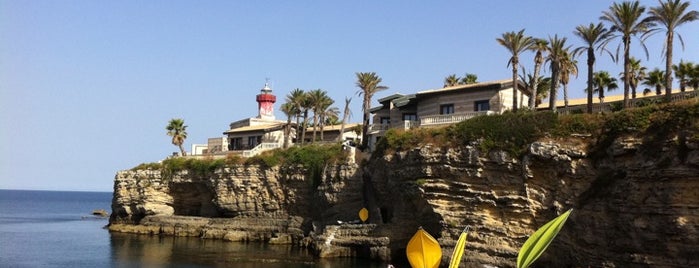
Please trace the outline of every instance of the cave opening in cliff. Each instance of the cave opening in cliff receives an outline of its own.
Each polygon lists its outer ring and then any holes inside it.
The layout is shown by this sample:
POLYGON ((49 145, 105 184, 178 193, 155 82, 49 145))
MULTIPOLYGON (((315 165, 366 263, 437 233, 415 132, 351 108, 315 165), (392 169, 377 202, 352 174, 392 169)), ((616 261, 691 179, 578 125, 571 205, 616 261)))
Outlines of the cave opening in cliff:
POLYGON ((221 217, 216 206, 213 202, 213 191, 204 183, 174 183, 170 185, 170 193, 173 199, 173 207, 175 215, 186 216, 217 217, 221 217))
POLYGON ((383 223, 389 223, 391 220, 393 216, 393 210, 389 208, 385 207, 380 207, 380 212, 382 217, 383 223))
POLYGON ((370 259, 372 258, 371 249, 372 248, 368 245, 356 245, 352 247, 352 249, 354 252, 355 257, 361 258, 370 259))

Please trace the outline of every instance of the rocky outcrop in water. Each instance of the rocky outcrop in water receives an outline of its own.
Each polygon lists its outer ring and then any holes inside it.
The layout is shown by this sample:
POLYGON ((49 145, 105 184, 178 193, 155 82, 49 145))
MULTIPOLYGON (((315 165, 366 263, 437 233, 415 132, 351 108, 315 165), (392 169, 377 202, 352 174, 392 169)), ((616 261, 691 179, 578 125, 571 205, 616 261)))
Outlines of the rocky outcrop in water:
POLYGON ((535 229, 567 209, 575 209, 560 234, 537 263, 545 267, 699 267, 699 192, 699 143, 676 138, 651 146, 641 138, 622 137, 603 148, 589 149, 585 138, 572 138, 564 141, 552 140, 532 143, 524 157, 514 157, 503 152, 482 153, 474 146, 459 148, 436 148, 428 145, 375 158, 361 169, 354 165, 327 168, 317 186, 305 178, 303 169, 263 169, 253 166, 221 169, 211 174, 195 174, 184 172, 164 174, 159 171, 122 171, 116 175, 110 227, 111 231, 193 236, 241 241, 264 241, 272 243, 295 243, 313 248, 322 257, 356 256, 403 262, 405 245, 420 225, 438 239, 444 250, 445 264, 460 232, 468 225, 471 229, 462 267, 513 267, 518 249, 535 229), (357 211, 365 206, 370 209, 369 224, 337 224, 357 221, 357 211))

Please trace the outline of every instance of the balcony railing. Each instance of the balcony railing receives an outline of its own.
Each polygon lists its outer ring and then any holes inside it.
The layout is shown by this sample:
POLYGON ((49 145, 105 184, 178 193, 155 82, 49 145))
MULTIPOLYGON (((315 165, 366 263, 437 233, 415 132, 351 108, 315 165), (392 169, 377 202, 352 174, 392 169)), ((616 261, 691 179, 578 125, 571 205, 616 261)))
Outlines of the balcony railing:
POLYGON ((280 148, 280 145, 277 143, 261 143, 249 150, 246 150, 242 152, 243 157, 251 157, 268 150, 277 149, 275 148, 280 148))
POLYGON ((373 124, 369 126, 369 133, 385 132, 389 129, 394 128, 404 129, 404 130, 413 128, 421 126, 419 121, 405 120, 395 124, 373 124))
POLYGON ((382 133, 392 128, 405 129, 403 130, 426 126, 433 126, 457 123, 477 116, 490 114, 494 114, 494 111, 480 111, 474 112, 453 114, 424 116, 418 121, 407 120, 394 124, 373 124, 369 126, 369 133, 371 134, 382 133))
POLYGON ((430 126, 456 123, 478 116, 491 114, 496 113, 493 111, 476 111, 472 112, 453 114, 435 115, 427 116, 423 116, 420 120, 420 126, 430 126))

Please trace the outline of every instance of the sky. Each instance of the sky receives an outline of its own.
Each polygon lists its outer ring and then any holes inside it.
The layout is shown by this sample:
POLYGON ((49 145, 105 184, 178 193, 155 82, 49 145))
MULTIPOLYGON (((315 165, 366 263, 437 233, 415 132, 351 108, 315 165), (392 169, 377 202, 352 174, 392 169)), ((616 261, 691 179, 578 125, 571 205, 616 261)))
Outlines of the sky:
MULTIPOLYGON (((408 94, 442 87, 444 77, 453 74, 475 73, 481 82, 511 78, 507 50, 495 41, 502 33, 525 29, 525 34, 541 38, 568 37, 567 43, 575 47, 584 45, 572 32, 577 25, 596 22, 612 1, 508 1, 504 0, 432 1, 392 0, 384 1, 103 1, 99 0, 45 1, 0 0, 0 148, 0 189, 112 191, 115 172, 143 163, 160 161, 177 150, 166 133, 165 127, 171 118, 183 118, 188 126, 187 150, 194 143, 206 143, 208 137, 222 137, 231 122, 258 115, 255 98, 267 80, 277 96, 277 119, 285 119, 278 109, 293 88, 326 90, 342 111, 345 98, 351 98, 352 122, 361 122, 361 101, 355 84, 357 72, 376 72, 390 89, 376 93, 372 106, 378 105, 377 99, 396 93, 408 94)), ((682 59, 699 63, 699 21, 677 28, 684 38, 685 50, 676 39, 674 63, 682 59)), ((650 69, 665 66, 662 54, 664 33, 649 37, 645 42, 650 54, 647 60, 636 38, 630 52, 650 69)), ((580 74, 569 86, 572 98, 582 98, 586 75, 585 58, 578 58, 580 74)), ((599 56, 595 69, 617 74, 624 68, 606 56, 599 56)), ((525 69, 533 70, 533 53, 523 53, 520 58, 525 69)), ((615 40, 607 47, 614 51, 621 40, 615 40)), ((657 1, 640 1, 644 6, 656 6, 657 1)), ((693 10, 699 9, 699 1, 690 1, 693 10)))

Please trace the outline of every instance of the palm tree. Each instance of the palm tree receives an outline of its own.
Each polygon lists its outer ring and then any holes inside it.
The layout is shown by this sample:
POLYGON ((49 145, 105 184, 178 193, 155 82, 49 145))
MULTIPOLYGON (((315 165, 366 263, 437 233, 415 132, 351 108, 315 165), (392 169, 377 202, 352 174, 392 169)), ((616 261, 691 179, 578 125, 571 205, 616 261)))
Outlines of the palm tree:
POLYGON ((340 112, 338 107, 333 106, 331 107, 327 107, 321 115, 321 126, 320 124, 321 132, 320 137, 322 141, 324 141, 323 130, 324 126, 328 125, 333 126, 331 125, 336 125, 339 123, 338 120, 340 112))
POLYGON ((692 62, 685 62, 681 60, 677 65, 673 65, 672 68, 675 74, 675 77, 678 78, 680 86, 680 90, 681 92, 685 92, 687 86, 691 75, 695 68, 692 62))
POLYGON ((609 92, 619 87, 616 82, 616 78, 612 77, 607 71, 599 71, 594 74, 593 77, 594 90, 599 94, 600 108, 603 104, 605 95, 604 94, 605 87, 609 92))
POLYGON ((563 63, 565 60, 566 55, 570 49, 570 46, 566 47, 565 41, 568 39, 564 37, 560 38, 556 35, 553 38, 549 37, 548 56, 545 60, 550 64, 551 76, 551 87, 549 97, 549 106, 552 111, 556 113, 556 100, 557 90, 560 80, 560 76, 563 63))
MULTIPOLYGON (((296 129, 297 143, 298 141, 298 136, 301 132, 301 128, 300 119, 302 115, 303 110, 302 106, 303 106, 306 95, 304 91, 298 88, 296 88, 289 93, 286 97, 286 102, 291 103, 294 107, 295 114, 296 120, 296 129)), ((301 144, 303 141, 301 139, 301 144)))
POLYGON ((362 139, 362 150, 367 149, 368 141, 368 131, 370 115, 370 110, 371 100, 374 94, 379 91, 384 90, 389 88, 380 84, 383 80, 373 72, 360 72, 356 74, 357 79, 356 86, 360 88, 357 92, 358 96, 363 96, 363 102, 362 106, 363 114, 362 139))
POLYGON ((609 39, 611 32, 600 23, 596 24, 590 23, 589 26, 579 25, 573 33, 584 41, 585 45, 575 49, 573 53, 577 55, 585 51, 587 52, 587 65, 588 69, 587 78, 587 112, 592 114, 593 94, 593 78, 595 59, 595 50, 600 50, 605 51, 611 55, 611 54, 605 47, 609 39))
POLYGON ((324 127, 327 123, 327 125, 332 125, 336 122, 339 115, 339 108, 330 105, 335 103, 329 96, 323 99, 321 106, 319 120, 320 126, 319 124, 320 130, 320 140, 324 142, 324 127))
POLYGON ((533 75, 529 74, 525 74, 525 76, 520 76, 520 78, 523 82, 526 88, 534 95, 533 91, 536 92, 536 97, 531 99, 534 99, 534 105, 533 109, 535 109, 541 102, 542 104, 543 99, 547 98, 550 90, 551 85, 551 81, 550 77, 537 76, 535 80, 533 75), (536 89, 533 88, 534 85, 536 85, 536 89))
POLYGON ((562 58, 561 64, 560 75, 560 81, 563 86, 564 100, 564 106, 567 110, 568 106, 568 90, 567 86, 570 81, 570 76, 573 75, 577 78, 578 73, 577 60, 573 59, 573 55, 570 51, 570 46, 564 50, 564 54, 562 58))
POLYGON ((341 124, 340 134, 337 139, 337 141, 341 141, 343 135, 345 131, 345 126, 351 115, 351 110, 349 109, 349 105, 351 101, 351 98, 347 98, 346 96, 345 100, 345 104, 344 108, 343 117, 341 124))
MULTIPOLYGON (((533 40, 532 44, 529 48, 530 50, 535 51, 534 63, 535 61, 533 77, 539 77, 541 67, 544 62, 544 54, 547 50, 548 46, 548 42, 544 39, 537 38, 533 40)), ((534 83, 531 86, 531 92, 532 96, 537 96, 538 85, 537 84, 539 79, 534 79, 530 82, 534 83)), ((536 105, 536 101, 534 97, 529 99, 529 108, 534 109, 536 105)))
POLYGON ((518 107, 517 80, 518 76, 519 56, 520 53, 528 49, 532 45, 533 41, 532 36, 524 36, 524 29, 523 29, 516 33, 514 31, 503 33, 501 37, 496 39, 498 43, 507 49, 512 55, 508 61, 508 67, 512 64, 512 79, 513 93, 512 91, 513 103, 512 110, 516 111, 518 107))
MULTIPOLYGON (((642 66, 639 60, 633 57, 630 58, 629 80, 631 91, 631 99, 636 99, 637 88, 640 82, 645 78, 646 74, 646 67, 642 66)), ((620 75, 621 79, 625 79, 623 71, 620 75)))
POLYGON ((693 88, 694 91, 699 90, 699 64, 695 64, 693 70, 690 72, 688 84, 693 88))
POLYGON ((459 84, 460 78, 455 75, 457 74, 452 74, 444 78, 444 85, 445 89, 447 87, 455 86, 459 84))
MULTIPOLYGON (((644 80, 643 84, 653 88, 655 88, 656 94, 656 95, 660 95, 662 94, 662 90, 664 86, 664 79, 665 75, 664 71, 661 70, 657 68, 655 68, 655 69, 649 72, 647 76, 644 80)), ((644 93, 646 92, 645 90, 644 93)))
POLYGON ((468 73, 467 74, 466 72, 465 77, 464 76, 461 80, 461 84, 473 84, 477 83, 477 80, 478 78, 476 74, 468 73))
MULTIPOLYGON (((629 80, 630 60, 630 53, 631 37, 637 35, 642 35, 646 33, 649 27, 653 25, 650 21, 641 19, 641 15, 645 12, 645 7, 641 6, 638 1, 629 2, 629 0, 621 3, 613 3, 607 11, 604 11, 600 19, 611 23, 610 31, 619 33, 609 38, 615 38, 621 36, 624 49, 624 108, 630 107, 629 94, 630 84, 629 80)), ((641 38, 640 42, 648 57, 647 49, 641 38)))
POLYGON ((321 118, 322 114, 325 110, 328 105, 327 105, 329 98, 327 95, 327 92, 321 89, 316 89, 308 92, 308 99, 310 103, 310 107, 313 112, 313 136, 312 141, 315 142, 316 140, 316 135, 317 131, 321 124, 321 118))
POLYGON ((301 130, 302 128, 302 134, 301 143, 304 144, 308 126, 308 114, 311 109, 312 109, 313 105, 311 100, 309 96, 309 92, 308 92, 304 94, 304 99, 303 97, 301 105, 301 109, 303 116, 303 120, 301 130))
POLYGON ((289 102, 285 102, 287 103, 282 104, 280 109, 287 117, 287 122, 284 129, 284 137, 283 148, 288 148, 291 129, 291 121, 293 116, 297 113, 294 104, 289 102))
POLYGON ((188 126, 184 125, 184 120, 179 118, 175 118, 171 119, 166 127, 167 135, 172 137, 172 144, 179 147, 182 156, 187 155, 183 147, 184 142, 187 137, 186 127, 188 126))
MULTIPOLYGON (((665 56, 666 60, 665 77, 665 94, 666 101, 669 101, 672 89, 672 70, 673 42, 676 29, 679 26, 695 20, 699 19, 699 12, 694 10, 690 11, 688 9, 690 2, 680 2, 680 0, 668 0, 664 2, 659 0, 660 6, 650 8, 648 12, 649 16, 647 20, 658 23, 666 31, 665 56)), ((684 45, 681 36, 678 32, 677 34, 684 49, 684 45)), ((656 30, 660 30, 660 28, 656 28, 656 30)))

